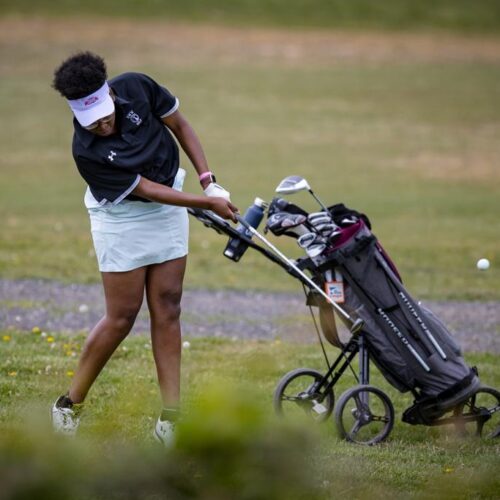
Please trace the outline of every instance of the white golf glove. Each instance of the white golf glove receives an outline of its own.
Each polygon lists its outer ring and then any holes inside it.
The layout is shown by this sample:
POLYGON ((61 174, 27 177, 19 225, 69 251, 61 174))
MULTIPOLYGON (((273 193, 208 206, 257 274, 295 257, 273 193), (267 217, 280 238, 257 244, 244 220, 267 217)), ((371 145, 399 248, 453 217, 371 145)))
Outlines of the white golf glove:
POLYGON ((221 197, 227 200, 228 201, 230 201, 230 193, 221 186, 215 183, 211 183, 204 189, 204 193, 206 196, 215 197, 221 197))

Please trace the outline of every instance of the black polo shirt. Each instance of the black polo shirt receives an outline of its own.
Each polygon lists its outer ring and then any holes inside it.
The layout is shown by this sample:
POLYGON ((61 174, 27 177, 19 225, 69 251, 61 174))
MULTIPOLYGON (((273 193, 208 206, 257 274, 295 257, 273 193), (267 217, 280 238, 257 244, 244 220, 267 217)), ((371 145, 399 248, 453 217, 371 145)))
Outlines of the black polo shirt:
POLYGON ((73 155, 79 172, 87 183, 94 198, 101 204, 109 202, 116 204, 125 199, 132 200, 149 201, 130 194, 137 185, 142 176, 152 181, 172 187, 179 165, 179 152, 176 142, 161 119, 176 111, 180 102, 165 88, 146 75, 137 73, 125 73, 107 81, 116 96, 115 103, 116 119, 118 133, 105 137, 98 136, 86 130, 74 118, 73 155))

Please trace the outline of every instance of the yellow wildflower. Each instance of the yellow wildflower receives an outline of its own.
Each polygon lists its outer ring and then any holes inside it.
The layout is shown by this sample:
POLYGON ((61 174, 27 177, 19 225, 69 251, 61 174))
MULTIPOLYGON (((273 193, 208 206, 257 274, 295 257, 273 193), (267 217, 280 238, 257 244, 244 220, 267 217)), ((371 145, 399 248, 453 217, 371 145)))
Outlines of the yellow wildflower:
POLYGON ((41 329, 37 326, 36 326, 32 328, 32 333, 36 334, 40 334, 41 333, 41 329))
POLYGON ((52 336, 48 336, 46 340, 48 341, 46 342, 53 343, 55 340, 56 339, 52 336))
POLYGON ((17 376, 17 371, 10 371, 12 372, 8 372, 8 376, 13 377, 17 376))
POLYGON ((69 369, 66 373, 68 377, 73 377, 74 375, 74 371, 70 370, 69 369))
POLYGON ((11 340, 11 336, 9 335, 3 335, 2 340, 6 342, 10 341, 11 340))

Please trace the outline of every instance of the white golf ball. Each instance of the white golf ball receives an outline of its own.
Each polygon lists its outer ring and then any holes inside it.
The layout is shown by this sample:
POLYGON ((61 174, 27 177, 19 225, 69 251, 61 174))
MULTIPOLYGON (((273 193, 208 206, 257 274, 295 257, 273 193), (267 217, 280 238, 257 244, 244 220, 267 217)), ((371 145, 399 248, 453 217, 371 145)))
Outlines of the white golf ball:
POLYGON ((477 261, 477 268, 480 270, 486 270, 490 267, 490 263, 488 259, 484 258, 481 259, 477 261))
POLYGON ((183 348, 185 349, 189 349, 190 347, 190 342, 188 341, 184 341, 182 345, 183 348))

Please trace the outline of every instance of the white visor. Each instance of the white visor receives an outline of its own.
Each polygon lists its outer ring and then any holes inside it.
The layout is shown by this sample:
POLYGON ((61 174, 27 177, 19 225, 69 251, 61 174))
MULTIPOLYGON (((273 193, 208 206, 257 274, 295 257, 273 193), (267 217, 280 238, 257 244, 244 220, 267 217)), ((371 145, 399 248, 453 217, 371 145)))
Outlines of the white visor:
POLYGON ((112 114, 115 109, 113 100, 110 95, 108 83, 105 81, 104 85, 93 93, 83 98, 72 100, 68 100, 68 103, 80 125, 86 127, 99 120, 112 114))

